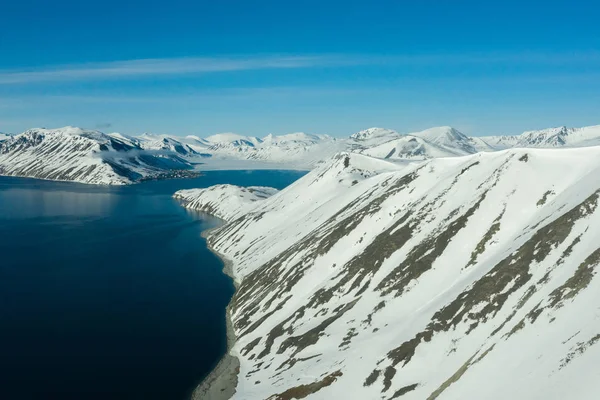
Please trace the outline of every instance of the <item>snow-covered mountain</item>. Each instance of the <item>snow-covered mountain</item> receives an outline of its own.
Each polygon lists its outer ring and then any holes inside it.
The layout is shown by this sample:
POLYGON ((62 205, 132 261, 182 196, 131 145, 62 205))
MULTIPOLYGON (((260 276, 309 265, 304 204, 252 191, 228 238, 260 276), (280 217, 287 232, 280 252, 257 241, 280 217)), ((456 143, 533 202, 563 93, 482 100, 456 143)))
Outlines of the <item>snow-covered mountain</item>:
POLYGON ((121 185, 147 179, 188 175, 185 171, 191 169, 192 165, 174 152, 145 150, 137 140, 127 138, 121 135, 108 135, 101 132, 72 127, 66 127, 59 129, 32 129, 4 140, 0 142, 0 175, 31 177, 43 179, 72 181, 93 184, 121 185))
POLYGON ((526 147, 561 147, 565 146, 569 147, 592 146, 600 144, 600 126, 593 126, 581 128, 568 128, 564 127, 552 128, 536 131, 529 131, 521 134, 517 146, 526 147))
POLYGON ((298 133, 294 133, 276 136, 272 134, 267 135, 266 137, 262 138, 261 143, 268 145, 301 145, 308 146, 317 144, 324 141, 330 141, 334 139, 327 135, 317 135, 309 134, 301 132, 296 132, 298 133))
POLYGON ((417 136, 443 148, 454 149, 458 149, 466 154, 472 154, 478 151, 473 144, 469 137, 449 126, 442 127, 437 127, 428 129, 420 132, 414 133, 414 136, 417 136))
MULTIPOLYGON (((138 145, 143 149, 148 150, 165 150, 173 152, 183 156, 197 156, 201 154, 183 140, 179 138, 174 138, 167 135, 152 135, 146 133, 137 138, 130 138, 136 140, 138 145)), ((118 135, 122 137, 124 135, 116 134, 110 134, 113 135, 118 135)))
POLYGON ((396 131, 384 128, 379 128, 375 127, 360 131, 350 135, 350 140, 354 142, 359 146, 364 147, 370 147, 394 140, 402 136, 396 131))
POLYGON ((261 139, 230 134, 217 135, 217 139, 210 137, 205 141, 218 140, 218 144, 208 145, 209 153, 218 158, 230 158, 289 164, 296 167, 312 168, 321 161, 340 151, 358 152, 369 156, 391 160, 415 160, 432 158, 461 156, 476 153, 503 150, 508 148, 553 147, 578 147, 600 145, 600 126, 595 126, 580 128, 568 128, 564 127, 526 132, 520 135, 504 136, 470 137, 449 126, 431 128, 423 131, 401 134, 393 130, 382 128, 370 128, 353 134, 346 138, 334 138, 324 135, 295 134, 278 136, 269 135, 261 139))
POLYGON ((190 189, 177 191, 173 197, 179 200, 184 207, 204 212, 225 220, 230 220, 234 219, 238 216, 245 214, 255 206, 255 202, 262 200, 278 192, 277 189, 266 187, 241 187, 227 184, 224 184, 202 189, 190 189))
POLYGON ((580 128, 555 128, 528 132, 515 136, 469 137, 451 127, 445 126, 404 134, 385 128, 370 128, 342 138, 302 133, 279 135, 270 134, 261 138, 230 133, 223 133, 205 137, 144 134, 136 137, 115 133, 110 134, 70 127, 52 130, 36 129, 2 140, 4 150, 0 162, 0 174, 71 180, 88 183, 129 183, 150 176, 168 176, 181 169, 194 167, 201 170, 218 169, 253 169, 262 168, 313 169, 335 154, 341 152, 353 152, 398 163, 435 158, 454 157, 513 148, 546 147, 578 147, 600 145, 600 126, 580 128), (46 139, 46 144, 41 147, 22 146, 8 143, 36 143, 35 133, 46 139))
POLYGON ((233 133, 221 133, 210 136, 205 139, 210 145, 211 148, 215 149, 231 149, 246 146, 250 147, 254 147, 263 141, 259 138, 248 136, 244 136, 233 133))
POLYGON ((231 134, 222 134, 210 136, 205 139, 209 144, 206 151, 212 155, 215 160, 244 160, 254 163, 262 163, 279 165, 284 164, 288 167, 295 168, 310 169, 320 162, 330 157, 337 152, 345 149, 346 143, 326 135, 314 135, 303 133, 294 133, 277 136, 270 134, 262 138, 235 135, 231 134))
POLYGON ((472 139, 476 140, 483 146, 491 147, 492 151, 503 150, 510 148, 516 147, 520 140, 520 135, 498 135, 496 136, 492 136, 476 137, 472 139))
MULTIPOLYGON (((210 233, 208 243, 227 260, 238 287, 228 310, 236 340, 216 374, 197 390, 198 397, 214 391, 241 399, 397 399, 565 399, 595 399, 600 388, 595 370, 600 358, 600 294, 600 282, 595 273, 600 260, 600 209, 600 147, 569 149, 517 149, 396 164, 359 154, 341 153, 280 192, 254 203, 242 213, 231 214, 229 223, 210 233)), ((231 188, 214 188, 196 206, 210 203, 217 213, 227 216, 229 204, 214 201, 231 188)))
POLYGON ((525 148, 535 147, 542 148, 571 147, 584 147, 600 145, 600 125, 578 128, 569 128, 565 126, 531 131, 527 131, 520 135, 510 136, 493 136, 480 138, 495 149, 502 149, 514 147, 525 148))
POLYGON ((0 141, 6 140, 7 139, 11 137, 12 136, 1 132, 0 133, 0 141))
POLYGON ((438 127, 422 131, 401 135, 394 131, 384 130, 379 129, 371 135, 372 130, 362 131, 350 137, 357 144, 350 147, 351 149, 373 157, 395 160, 414 159, 423 159, 441 157, 449 157, 473 154, 479 151, 491 151, 492 149, 483 142, 470 138, 451 127, 438 127))
MULTIPOLYGON (((275 136, 271 134, 261 138, 226 133, 210 136, 204 139, 193 136, 189 136, 183 139, 171 137, 185 143, 198 152, 209 154, 213 157, 213 162, 224 160, 242 160, 278 165, 284 164, 288 167, 310 169, 340 151, 358 152, 375 157, 393 160, 410 160, 440 157, 449 157, 472 154, 478 151, 490 151, 494 149, 481 140, 470 138, 450 127, 441 127, 408 134, 401 134, 392 130, 381 128, 371 128, 356 133, 347 138, 334 138, 327 135, 315 135, 303 133, 295 133, 275 136)), ((207 165, 212 163, 208 160, 207 165)))
POLYGON ((356 133, 350 137, 349 151, 359 152, 374 157, 395 160, 414 160, 443 157, 451 157, 472 154, 482 151, 491 151, 496 150, 486 142, 476 137, 469 137, 451 127, 446 126, 427 129, 423 131, 404 134, 400 134, 394 131, 380 128, 373 128, 356 133))

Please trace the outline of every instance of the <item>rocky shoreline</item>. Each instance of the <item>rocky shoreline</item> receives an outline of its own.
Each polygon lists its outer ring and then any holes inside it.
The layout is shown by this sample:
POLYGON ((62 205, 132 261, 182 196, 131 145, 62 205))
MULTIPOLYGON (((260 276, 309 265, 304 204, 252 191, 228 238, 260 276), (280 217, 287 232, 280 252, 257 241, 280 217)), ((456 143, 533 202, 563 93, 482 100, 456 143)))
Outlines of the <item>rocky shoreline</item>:
MULTIPOLYGON (((231 398, 235 393, 238 381, 238 377, 240 364, 238 358, 229 353, 236 341, 236 337, 233 329, 229 307, 228 305, 226 313, 227 352, 212 371, 198 386, 194 391, 192 395, 192 400, 226 400, 231 398)), ((207 241, 207 247, 222 260, 224 265, 223 272, 231 278, 237 291, 238 285, 233 274, 232 262, 225 257, 213 248, 207 241)), ((202 237, 206 239, 212 231, 217 228, 213 228, 203 232, 202 237)))

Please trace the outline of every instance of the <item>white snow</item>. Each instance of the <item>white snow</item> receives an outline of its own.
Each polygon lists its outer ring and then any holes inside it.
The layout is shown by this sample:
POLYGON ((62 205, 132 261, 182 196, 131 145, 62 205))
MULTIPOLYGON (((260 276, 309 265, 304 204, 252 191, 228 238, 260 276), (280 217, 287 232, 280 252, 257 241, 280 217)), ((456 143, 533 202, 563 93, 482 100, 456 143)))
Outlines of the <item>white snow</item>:
MULTIPOLYGON (((232 301, 231 312, 237 341, 231 352, 241 360, 235 398, 265 398, 320 381, 338 370, 341 374, 317 391, 307 393, 307 398, 388 399, 403 391, 402 399, 596 398, 600 385, 593 372, 600 359, 599 281, 593 271, 600 258, 591 260, 591 275, 577 275, 585 260, 599 248, 600 214, 596 193, 600 188, 600 146, 571 149, 518 149, 400 163, 392 163, 353 153, 341 153, 280 192, 226 218, 231 222, 210 234, 208 241, 217 251, 232 262, 235 279, 241 284, 232 301), (559 292, 564 294, 559 304, 553 301, 559 292)), ((210 202, 232 188, 214 188, 210 202)))
MULTIPOLYGON (((231 133, 220 133, 203 138, 192 135, 184 137, 146 133, 136 137, 115 133, 105 134, 101 132, 68 126, 60 129, 35 129, 14 137, 31 136, 32 131, 49 139, 57 136, 84 139, 102 143, 112 139, 129 147, 152 152, 155 157, 185 157, 175 163, 191 163, 198 170, 233 169, 296 169, 309 170, 317 167, 335 154, 341 152, 354 152, 399 163, 436 158, 463 156, 480 152, 498 151, 509 148, 582 147, 600 145, 600 126, 577 128, 560 127, 528 132, 515 136, 470 137, 449 126, 435 127, 423 131, 404 134, 386 128, 370 128, 342 138, 298 132, 280 135, 270 134, 262 138, 231 133)), ((112 177, 110 171, 104 167, 94 173, 96 177, 86 178, 88 167, 98 163, 89 159, 89 153, 79 153, 75 156, 69 156, 69 146, 57 145, 62 154, 51 154, 51 146, 42 152, 37 151, 33 168, 27 166, 34 150, 30 149, 28 154, 17 155, 12 149, 9 157, 7 150, 0 150, 0 174, 44 177, 51 179, 75 180, 87 183, 130 183, 131 177, 112 177), (57 161, 69 159, 66 163, 52 167, 57 161), (78 171, 64 173, 73 169, 78 171)), ((126 163, 126 169, 143 176, 151 174, 146 166, 138 167, 133 163, 126 163)), ((4 139, 4 149, 9 139, 4 139)), ((162 164, 161 169, 170 168, 162 164)), ((20 147, 19 152, 26 150, 20 147)))
POLYGON ((277 189, 266 187, 259 187, 255 186, 247 187, 242 187, 226 184, 222 184, 203 189, 191 189, 178 191, 174 194, 174 198, 180 200, 185 207, 188 208, 206 212, 225 220, 233 220, 239 216, 247 213, 257 206, 259 201, 263 200, 277 193, 277 189))
POLYGON ((0 175, 31 177, 43 179, 73 181, 91 184, 116 185, 128 184, 143 178, 170 171, 175 168, 190 169, 190 163, 174 155, 145 152, 136 139, 117 134, 108 135, 101 132, 68 126, 60 129, 32 129, 4 140, 0 144, 0 175))

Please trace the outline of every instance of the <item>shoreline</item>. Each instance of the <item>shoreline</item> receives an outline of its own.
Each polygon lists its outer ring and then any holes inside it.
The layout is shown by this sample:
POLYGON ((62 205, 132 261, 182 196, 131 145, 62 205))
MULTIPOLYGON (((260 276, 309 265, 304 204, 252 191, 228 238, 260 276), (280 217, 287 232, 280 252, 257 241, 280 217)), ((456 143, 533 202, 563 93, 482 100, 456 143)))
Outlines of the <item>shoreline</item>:
MULTIPOLYGON (((199 384, 194 390, 191 397, 192 400, 228 400, 235 394, 238 381, 238 377, 240 365, 238 358, 229 353, 237 340, 233 329, 229 304, 226 309, 226 325, 227 349, 224 355, 215 367, 199 384)), ((210 233, 223 225, 204 230, 201 235, 206 240, 207 248, 223 262, 223 273, 231 278, 236 291, 239 285, 236 280, 233 274, 233 263, 211 246, 207 239, 210 233)), ((224 224, 227 221, 222 220, 224 224)))
POLYGON ((122 181, 113 183, 95 183, 83 181, 66 179, 56 179, 39 177, 24 175, 11 175, 0 173, 0 177, 8 178, 25 179, 41 181, 83 185, 88 187, 107 188, 118 188, 129 187, 149 182, 172 180, 177 180, 194 179, 204 175, 202 171, 185 170, 189 172, 193 172, 197 175, 191 176, 156 177, 147 176, 135 181, 126 182, 122 181))

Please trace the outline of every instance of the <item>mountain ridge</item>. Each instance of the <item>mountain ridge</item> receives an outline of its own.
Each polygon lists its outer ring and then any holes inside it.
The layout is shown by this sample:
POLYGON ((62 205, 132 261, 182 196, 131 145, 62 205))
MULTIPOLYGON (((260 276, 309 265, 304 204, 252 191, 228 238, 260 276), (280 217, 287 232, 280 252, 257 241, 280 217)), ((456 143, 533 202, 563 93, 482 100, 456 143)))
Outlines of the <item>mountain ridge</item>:
POLYGON ((0 174, 74 181, 95 184, 127 184, 152 177, 165 177, 181 175, 178 171, 197 169, 254 169, 258 168, 297 169, 313 169, 336 153, 343 151, 354 152, 399 163, 436 158, 463 156, 480 152, 498 151, 509 148, 537 148, 578 147, 600 145, 600 126, 577 128, 560 127, 526 132, 517 136, 470 137, 449 126, 430 128, 423 131, 403 134, 384 128, 370 128, 342 138, 298 132, 284 135, 268 135, 262 138, 228 133, 217 134, 204 138, 191 135, 184 137, 146 133, 138 136, 130 136, 117 133, 106 133, 69 126, 57 129, 34 129, 0 140, 0 174), (44 137, 55 143, 44 150, 32 148, 41 144, 44 137), (79 149, 85 141, 88 147, 87 154, 79 149), (105 162, 95 163, 93 158, 102 158, 105 162), (60 150, 60 154, 52 154, 53 150, 60 150), (34 163, 35 167, 27 167, 28 163, 34 163))
POLYGON ((229 261, 239 286, 230 305, 230 314, 237 341, 229 353, 240 361, 235 398, 292 398, 295 392, 307 398, 385 398, 428 399, 566 397, 593 398, 598 388, 588 372, 600 358, 599 345, 600 320, 594 316, 600 287, 595 270, 600 261, 600 250, 595 239, 600 232, 600 147, 568 149, 516 149, 396 164, 353 153, 340 153, 286 189, 263 200, 208 236, 208 243, 229 261))
POLYGON ((121 136, 111 136, 98 131, 71 127, 56 129, 32 129, 11 137, 0 142, 0 175, 78 182, 91 184, 118 185, 128 184, 147 179, 166 176, 172 177, 188 175, 187 171, 192 169, 192 164, 175 154, 144 150, 138 143, 121 136))

